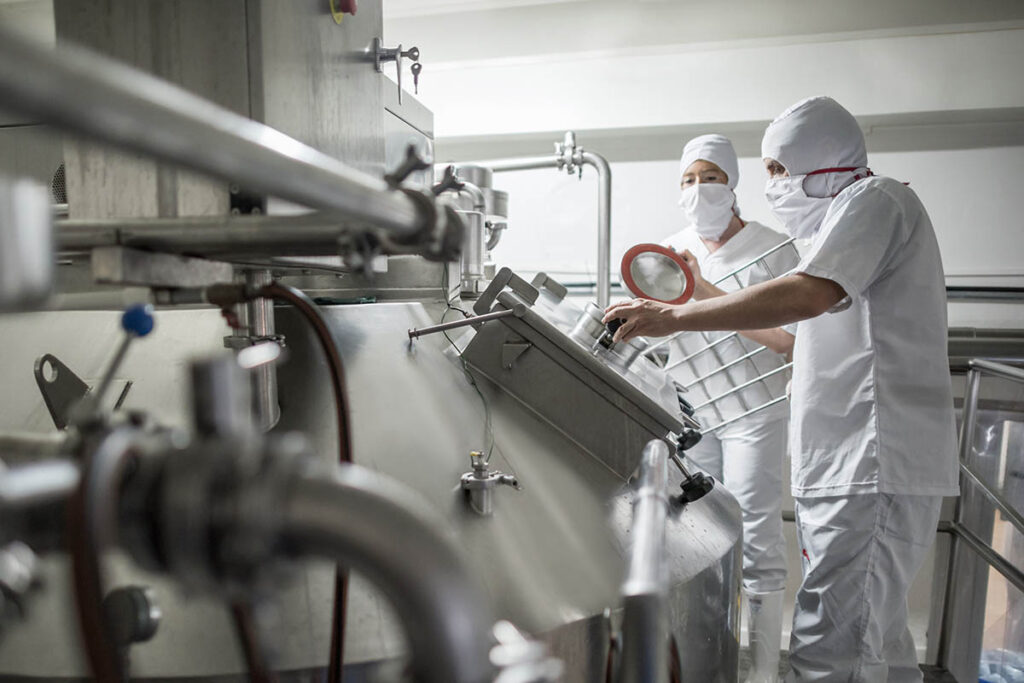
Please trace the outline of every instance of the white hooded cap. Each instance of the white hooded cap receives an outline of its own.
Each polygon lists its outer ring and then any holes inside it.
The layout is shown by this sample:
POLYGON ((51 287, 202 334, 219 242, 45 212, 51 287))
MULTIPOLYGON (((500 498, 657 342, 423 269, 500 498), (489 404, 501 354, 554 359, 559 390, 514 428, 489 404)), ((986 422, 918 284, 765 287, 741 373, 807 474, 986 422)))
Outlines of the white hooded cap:
POLYGON ((802 175, 817 169, 839 167, 863 167, 868 163, 863 133, 852 114, 834 100, 826 96, 818 96, 805 99, 791 106, 775 119, 767 128, 762 141, 762 157, 774 159, 783 165, 790 175, 802 175))
POLYGON ((684 147, 681 158, 679 175, 680 179, 688 167, 698 160, 703 160, 716 164, 727 176, 727 184, 730 189, 735 189, 739 178, 739 172, 737 156, 732 144, 728 138, 718 134, 707 134, 691 139, 684 147))

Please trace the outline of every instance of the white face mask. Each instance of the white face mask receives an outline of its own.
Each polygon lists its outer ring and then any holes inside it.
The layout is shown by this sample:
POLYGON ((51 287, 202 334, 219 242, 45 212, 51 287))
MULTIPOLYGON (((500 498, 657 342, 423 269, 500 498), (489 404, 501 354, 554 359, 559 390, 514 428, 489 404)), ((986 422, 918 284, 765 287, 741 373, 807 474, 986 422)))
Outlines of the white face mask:
POLYGON ((767 181, 765 194, 772 211, 792 237, 796 239, 806 239, 811 237, 820 226, 833 199, 832 197, 821 198, 807 196, 804 187, 805 174, 796 176, 775 176, 767 181))
POLYGON ((733 208, 736 200, 733 192, 727 185, 718 183, 696 183, 682 190, 679 205, 701 238, 717 241, 727 229, 734 214, 733 208))

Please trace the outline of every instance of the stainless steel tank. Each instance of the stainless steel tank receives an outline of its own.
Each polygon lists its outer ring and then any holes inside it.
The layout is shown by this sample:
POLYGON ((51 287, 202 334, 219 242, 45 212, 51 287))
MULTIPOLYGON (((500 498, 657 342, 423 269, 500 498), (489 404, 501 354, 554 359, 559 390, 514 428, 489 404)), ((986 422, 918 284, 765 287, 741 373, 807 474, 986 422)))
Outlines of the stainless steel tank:
MULTIPOLYGON (((373 280, 354 272, 293 277, 289 281, 327 299, 322 307, 345 366, 354 462, 414 488, 433 508, 441 528, 461 545, 470 571, 484 586, 497 614, 544 641, 565 663, 565 681, 604 681, 619 610, 631 518, 629 481, 647 439, 665 437, 682 423, 672 385, 635 349, 587 348, 569 335, 581 316, 552 280, 534 281, 526 316, 411 342, 406 331, 457 317, 444 303, 459 286, 444 265, 404 255, 388 259, 388 270, 373 280), (513 476, 519 485, 493 488, 487 516, 470 506, 462 479, 474 470, 474 452, 483 453, 489 469, 513 476), (379 303, 339 304, 375 298, 379 303)), ((390 83, 360 59, 381 29, 380 3, 362 3, 358 16, 335 25, 320 0, 205 3, 190 14, 178 3, 56 1, 57 42, 69 38, 112 53, 377 175, 393 167, 410 141, 427 157, 432 150, 432 116, 410 96, 396 102, 390 83)), ((669 607, 672 642, 686 683, 734 682, 737 674, 741 523, 738 506, 725 489, 719 487, 687 506, 672 500, 666 530, 670 578, 669 607)), ((112 302, 132 299, 140 290, 100 291, 77 265, 57 269, 63 304, 96 310, 65 310, 0 316, 1 431, 54 432, 54 427, 31 374, 36 358, 51 352, 90 385, 95 383, 122 336, 112 302)), ((222 215, 246 205, 231 186, 83 142, 65 143, 70 211, 73 219, 222 215)), ((133 645, 127 655, 132 676, 141 679, 242 680, 246 670, 227 606, 222 601, 186 594, 169 578, 143 571, 121 553, 109 554, 109 587, 133 585, 151 588, 164 615, 153 640, 133 645)), ((115 379, 123 411, 142 411, 161 424, 185 427, 188 421, 186 369, 189 359, 223 350, 230 329, 217 309, 196 307, 158 310, 156 331, 133 345, 115 379)), ((42 559, 45 589, 32 599, 23 622, 5 629, 0 640, 0 680, 63 680, 89 676, 72 612, 73 598, 67 558, 59 552, 42 559)), ((329 655, 335 567, 310 561, 260 606, 257 624, 273 654, 272 664, 289 680, 319 680, 329 655)), ((337 431, 327 367, 308 325, 289 307, 273 308, 274 332, 286 338, 287 359, 278 366, 279 432, 301 430, 324 461, 337 459, 337 431)), ((400 679, 407 646, 388 598, 356 574, 350 590, 345 649, 346 681, 400 679)), ((511 278, 476 303, 490 308, 520 295, 504 286, 511 278)), ((505 197, 493 192, 487 215, 506 216, 505 197)), ((254 204, 271 214, 295 209, 271 200, 264 206, 254 204)), ((678 488, 682 475, 670 472, 670 487, 678 488)))

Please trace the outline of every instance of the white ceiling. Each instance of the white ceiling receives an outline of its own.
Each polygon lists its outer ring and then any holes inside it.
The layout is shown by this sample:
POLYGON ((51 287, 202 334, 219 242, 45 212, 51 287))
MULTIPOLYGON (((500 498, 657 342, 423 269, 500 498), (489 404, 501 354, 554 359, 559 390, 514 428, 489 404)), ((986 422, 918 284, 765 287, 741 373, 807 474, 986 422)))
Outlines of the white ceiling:
POLYGON ((1024 21, 1024 3, 1019 0, 860 0, 856 3, 815 0, 731 0, 727 2, 698 2, 694 0, 438 0, 383 0, 386 40, 420 47, 426 65, 442 63, 546 54, 616 50, 701 43, 714 43, 849 33, 914 34, 992 27, 998 28, 1017 27, 1024 21))

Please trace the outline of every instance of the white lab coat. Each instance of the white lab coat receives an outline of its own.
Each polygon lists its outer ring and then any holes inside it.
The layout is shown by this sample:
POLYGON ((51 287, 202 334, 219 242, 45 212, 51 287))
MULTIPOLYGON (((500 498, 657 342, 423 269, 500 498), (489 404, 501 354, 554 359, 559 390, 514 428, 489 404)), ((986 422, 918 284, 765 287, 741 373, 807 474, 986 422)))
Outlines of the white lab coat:
POLYGON ((952 392, 948 366, 945 280, 936 239, 929 217, 914 192, 896 180, 873 176, 855 183, 837 195, 810 247, 794 271, 832 280, 842 286, 848 296, 831 312, 799 323, 794 352, 790 432, 793 496, 806 497, 876 492, 921 495, 955 495, 958 491, 952 392))
MULTIPOLYGON (((743 582, 747 592, 766 593, 784 589, 786 577, 785 542, 781 518, 782 470, 786 447, 787 407, 782 403, 739 420, 715 432, 705 434, 701 442, 685 454, 689 460, 721 482, 737 499, 743 515, 744 541, 743 582)), ((680 252, 687 248, 696 256, 705 279, 713 282, 786 240, 784 236, 756 222, 748 222, 746 226, 717 251, 710 253, 691 226, 662 243, 680 252)), ((697 412, 696 417, 707 427, 742 414, 785 392, 786 372, 756 384, 697 412)), ((687 395, 693 404, 697 404, 782 365, 786 361, 778 354, 768 350, 694 386, 687 395)), ((685 385, 758 347, 756 343, 741 337, 720 343, 714 350, 670 369, 673 379, 685 385)), ((771 279, 790 270, 798 261, 794 248, 784 247, 758 264, 719 284, 720 289, 730 291, 771 279)), ((685 333, 670 345, 669 365, 725 334, 719 333, 685 333)))
POLYGON ((922 681, 906 619, 906 592, 934 538, 941 496, 958 493, 952 394, 948 369, 946 303, 942 265, 932 224, 914 191, 890 178, 871 177, 848 186, 834 199, 810 248, 794 271, 833 280, 849 295, 830 312, 799 324, 794 353, 790 440, 793 491, 804 564, 804 580, 798 593, 791 640, 792 673, 787 681, 837 682, 922 681))

